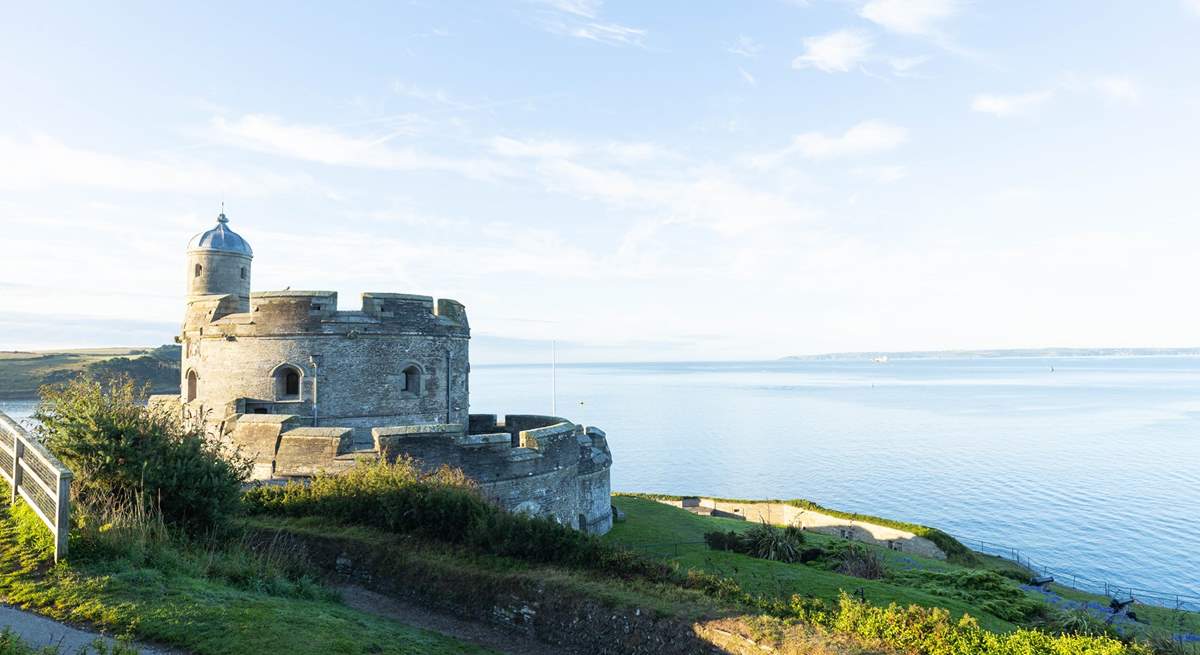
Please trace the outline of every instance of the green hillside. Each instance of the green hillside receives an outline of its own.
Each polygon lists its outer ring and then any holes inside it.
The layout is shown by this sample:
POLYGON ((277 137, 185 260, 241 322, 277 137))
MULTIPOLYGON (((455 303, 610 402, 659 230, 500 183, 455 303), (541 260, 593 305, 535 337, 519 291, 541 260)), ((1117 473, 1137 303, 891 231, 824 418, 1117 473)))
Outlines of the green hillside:
POLYGON ((37 398, 37 389, 43 385, 64 382, 80 374, 104 376, 125 373, 139 384, 149 384, 154 392, 178 392, 180 375, 179 371, 180 347, 176 345, 164 345, 156 348, 112 348, 38 352, 0 351, 0 400, 20 400, 37 398))

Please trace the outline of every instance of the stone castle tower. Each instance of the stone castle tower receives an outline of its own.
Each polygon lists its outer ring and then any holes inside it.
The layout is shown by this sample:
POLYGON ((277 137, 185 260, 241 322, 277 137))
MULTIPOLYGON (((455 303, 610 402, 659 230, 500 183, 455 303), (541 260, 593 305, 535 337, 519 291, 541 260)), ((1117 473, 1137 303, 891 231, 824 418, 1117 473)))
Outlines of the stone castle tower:
POLYGON ((556 417, 532 415, 469 415, 469 326, 464 306, 455 300, 396 293, 362 293, 360 310, 339 311, 336 291, 297 291, 251 292, 252 249, 220 213, 216 226, 193 237, 187 247, 187 304, 182 333, 181 402, 184 415, 254 457, 256 478, 304 477, 320 470, 336 472, 364 457, 412 456, 430 467, 449 463, 477 480, 485 494, 505 508, 548 516, 587 531, 604 532, 610 527, 609 476, 611 457, 604 432, 556 417))

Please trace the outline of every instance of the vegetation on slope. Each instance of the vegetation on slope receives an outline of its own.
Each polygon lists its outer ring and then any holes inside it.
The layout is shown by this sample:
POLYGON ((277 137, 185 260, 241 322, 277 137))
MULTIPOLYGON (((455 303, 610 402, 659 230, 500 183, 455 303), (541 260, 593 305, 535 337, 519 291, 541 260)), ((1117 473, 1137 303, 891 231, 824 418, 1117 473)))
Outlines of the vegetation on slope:
MULTIPOLYGON (((834 557, 821 557, 804 564, 772 561, 730 551, 710 550, 703 541, 704 535, 715 531, 744 533, 758 528, 754 523, 735 519, 701 516, 644 498, 618 495, 613 501, 626 515, 626 521, 615 525, 606 538, 695 571, 702 571, 736 583, 736 587, 767 606, 791 605, 798 615, 812 613, 804 604, 794 605, 799 597, 826 609, 836 603, 839 612, 858 612, 843 608, 843 596, 866 599, 874 611, 884 611, 883 606, 939 608, 953 624, 969 615, 979 628, 997 634, 1019 634, 1033 629, 1044 634, 1080 634, 1115 637, 1116 633, 1100 619, 1076 611, 1062 612, 1043 603, 1038 595, 1024 591, 1006 574, 1012 571, 1010 563, 985 557, 978 569, 872 546, 853 544, 839 538, 815 532, 804 532, 806 550, 819 549, 835 555, 844 548, 861 548, 875 553, 885 564, 889 573, 881 580, 866 580, 837 572, 834 557)), ((1165 609, 1139 606, 1138 615, 1150 621, 1136 637, 1155 644, 1154 653, 1196 653, 1169 638, 1173 630, 1191 631, 1198 617, 1191 613, 1172 613, 1165 609)), ((807 619, 822 625, 830 619, 818 611, 807 619)), ((1064 641, 1055 647, 1069 648, 1064 641)))
MULTIPOLYGON (((965 565, 974 565, 980 563, 977 554, 950 535, 938 529, 923 525, 863 514, 852 513, 828 508, 811 501, 803 499, 777 500, 758 500, 713 498, 718 501, 737 503, 776 503, 785 504, 839 518, 864 522, 910 532, 914 535, 928 539, 942 550, 950 561, 965 565)), ((689 496, 657 494, 624 493, 619 495, 647 498, 657 500, 670 500, 679 501, 689 496)))
MULTIPOLYGON (((701 542, 696 550, 671 557, 680 566, 669 570, 625 549, 620 542, 640 535, 645 543, 661 544, 671 536, 685 542, 698 542, 706 529, 686 522, 706 520, 646 499, 618 498, 628 518, 601 540, 546 520, 510 515, 480 500, 470 484, 447 468, 426 477, 409 462, 365 464, 343 476, 318 476, 311 485, 259 488, 246 495, 247 510, 253 515, 301 517, 346 525, 363 525, 493 558, 517 560, 524 566, 552 566, 585 571, 597 580, 611 578, 614 589, 635 581, 701 591, 733 611, 779 621, 797 621, 828 634, 861 639, 865 644, 923 653, 955 654, 1072 654, 1113 655, 1149 652, 1106 635, 1056 635, 1020 627, 981 608, 1012 590, 1011 581, 989 571, 989 585, 948 576, 942 583, 967 599, 914 589, 887 581, 862 580, 802 565, 751 557, 728 551, 707 551, 701 542), (845 592, 861 586, 872 602, 851 599, 845 592), (977 612, 988 619, 985 626, 969 615, 977 612), (812 593, 821 586, 830 592, 821 596, 812 593)), ((756 525, 728 520, 729 530, 756 530, 756 525)))
POLYGON ((96 378, 105 378, 118 375, 129 375, 139 386, 148 385, 154 393, 167 393, 178 392, 180 382, 180 345, 165 345, 156 348, 134 349, 117 348, 50 352, 0 352, 0 400, 19 400, 36 398, 40 387, 49 384, 62 384, 81 376, 96 378))
POLYGON ((485 651, 436 634, 360 613, 342 605, 337 596, 312 576, 312 565, 299 553, 274 547, 250 548, 235 521, 240 504, 241 475, 238 467, 220 458, 213 446, 144 406, 129 379, 103 384, 81 378, 60 389, 47 389, 39 414, 47 422, 42 432, 53 452, 77 469, 77 495, 72 507, 71 557, 54 565, 50 533, 22 501, 0 512, 0 600, 65 621, 83 622, 119 635, 179 647, 196 654, 322 653, 480 653, 485 651))

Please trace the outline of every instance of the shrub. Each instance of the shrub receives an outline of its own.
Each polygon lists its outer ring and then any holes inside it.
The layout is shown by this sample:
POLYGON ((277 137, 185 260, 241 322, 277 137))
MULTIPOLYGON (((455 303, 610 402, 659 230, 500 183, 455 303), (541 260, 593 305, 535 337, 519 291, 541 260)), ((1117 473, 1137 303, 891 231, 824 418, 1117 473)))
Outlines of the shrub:
POLYGON ((136 387, 128 377, 122 376, 105 381, 89 378, 76 379, 64 385, 43 387, 35 418, 39 421, 38 436, 74 472, 73 493, 80 507, 110 504, 138 506, 146 515, 158 512, 168 524, 179 526, 194 534, 219 528, 237 508, 241 483, 250 471, 248 463, 225 452, 199 430, 185 428, 179 419, 166 410, 146 407, 147 389, 136 387))
POLYGON ((790 563, 801 560, 800 548, 804 542, 803 532, 798 528, 791 526, 781 529, 763 522, 740 534, 734 531, 705 533, 704 540, 710 549, 715 550, 736 552, 760 558, 790 563))
POLYGON ((459 471, 444 466, 432 473, 424 474, 411 459, 401 458, 393 462, 366 462, 338 475, 318 474, 309 484, 291 483, 281 486, 259 486, 243 494, 243 506, 248 513, 298 517, 313 516, 339 523, 363 525, 433 541, 462 546, 478 552, 539 563, 569 566, 599 571, 615 576, 656 581, 677 580, 672 567, 628 551, 545 518, 508 513, 483 499, 474 484, 459 471))
POLYGON ((791 563, 800 560, 800 547, 803 543, 804 538, 802 533, 797 530, 784 530, 763 522, 746 531, 741 537, 744 544, 746 554, 763 559, 791 563))
POLYGON ((1120 636, 1112 625, 1097 617, 1085 609, 1076 609, 1072 610, 1062 610, 1052 614, 1045 623, 1046 629, 1054 634, 1067 635, 1098 636, 1105 636, 1116 638, 1120 636))
POLYGON ((806 563, 823 560, 827 555, 826 551, 821 548, 809 548, 802 551, 800 555, 800 563, 806 563))
POLYGON ((849 544, 840 554, 841 561, 836 570, 842 574, 872 580, 884 578, 887 573, 883 558, 876 552, 870 550, 859 544, 849 544))
POLYGON ((965 616, 955 622, 946 609, 915 606, 902 607, 892 604, 885 608, 854 600, 843 593, 835 608, 809 598, 793 597, 790 610, 793 616, 831 632, 856 637, 865 641, 878 643, 903 652, 944 655, 1147 655, 1151 651, 1140 645, 1128 646, 1120 641, 1107 636, 1069 635, 1053 635, 1034 630, 1020 629, 1010 633, 996 633, 982 629, 972 617, 965 616))
POLYGON ((733 531, 723 532, 716 531, 704 533, 704 540, 706 544, 711 550, 739 552, 741 544, 739 535, 733 531))
POLYGON ((940 596, 963 599, 1002 619, 1016 623, 1023 623, 1039 619, 1046 609, 1046 605, 1030 597, 1012 581, 996 572, 979 570, 939 571, 922 571, 912 570, 894 574, 906 584, 940 596))

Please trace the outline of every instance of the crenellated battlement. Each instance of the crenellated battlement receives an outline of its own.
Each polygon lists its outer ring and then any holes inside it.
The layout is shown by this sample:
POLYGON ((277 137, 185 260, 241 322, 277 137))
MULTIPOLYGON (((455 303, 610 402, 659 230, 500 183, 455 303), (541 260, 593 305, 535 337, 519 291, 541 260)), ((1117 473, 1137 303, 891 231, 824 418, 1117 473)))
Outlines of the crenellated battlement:
POLYGON ((211 325, 218 329, 205 331, 209 336, 269 336, 280 333, 288 334, 297 332, 357 335, 374 333, 387 334, 399 332, 444 335, 468 335, 469 327, 465 307, 456 300, 409 294, 367 292, 362 294, 362 308, 358 311, 339 311, 337 292, 318 290, 283 290, 251 293, 249 312, 239 312, 239 297, 231 295, 198 296, 190 302, 183 329, 199 329, 211 325))
MULTIPOLYGON (((506 461, 512 463, 539 460, 543 462, 511 471, 512 476, 530 475, 532 468, 560 468, 566 465, 585 463, 588 469, 611 462, 605 434, 599 429, 575 424, 562 418, 536 415, 510 415, 499 421, 495 415, 471 415, 470 428, 466 431, 459 424, 439 424, 378 427, 371 430, 375 451, 382 457, 393 460, 400 452, 425 461, 446 463, 451 461, 465 470, 486 466, 495 467, 506 461)), ((504 471, 494 470, 493 475, 505 476, 504 471)))

